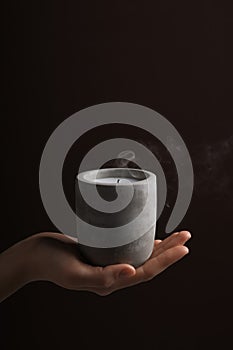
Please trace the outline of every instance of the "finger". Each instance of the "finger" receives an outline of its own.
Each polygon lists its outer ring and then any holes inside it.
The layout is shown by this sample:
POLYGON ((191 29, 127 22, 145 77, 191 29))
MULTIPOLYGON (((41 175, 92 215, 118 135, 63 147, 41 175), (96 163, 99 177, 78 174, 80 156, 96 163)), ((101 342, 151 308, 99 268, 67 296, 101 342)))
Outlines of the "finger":
POLYGON ((158 240, 155 241, 154 248, 153 252, 151 257, 153 257, 155 253, 155 251, 158 251, 158 246, 161 245, 161 247, 165 246, 167 243, 174 239, 174 237, 178 235, 179 233, 180 232, 176 232, 172 234, 163 240, 159 240, 160 242, 159 244, 155 242, 158 241, 158 240))
POLYGON ((188 253, 188 248, 184 246, 175 246, 165 251, 158 256, 149 260, 142 266, 136 269, 136 275, 119 279, 113 287, 115 289, 119 289, 124 288, 135 285, 139 283, 147 281, 151 279, 182 258, 188 253))
POLYGON ((152 258, 157 256, 162 253, 166 250, 176 246, 179 245, 184 245, 191 237, 191 235, 189 231, 181 231, 173 234, 167 238, 156 247, 155 248, 151 257, 152 258))
POLYGON ((146 262, 142 268, 143 268, 146 279, 150 279, 154 277, 179 260, 187 254, 188 254, 189 250, 186 246, 180 245, 167 249, 154 258, 151 259, 146 262))
POLYGON ((158 247, 158 245, 163 241, 158 239, 154 241, 154 247, 158 247))
POLYGON ((84 287, 88 287, 107 288, 111 287, 117 279, 121 276, 131 276, 137 273, 134 267, 128 264, 119 264, 111 265, 104 267, 99 267, 101 266, 94 267, 86 264, 82 264, 82 269, 79 265, 79 270, 77 274, 77 283, 82 285, 84 287))

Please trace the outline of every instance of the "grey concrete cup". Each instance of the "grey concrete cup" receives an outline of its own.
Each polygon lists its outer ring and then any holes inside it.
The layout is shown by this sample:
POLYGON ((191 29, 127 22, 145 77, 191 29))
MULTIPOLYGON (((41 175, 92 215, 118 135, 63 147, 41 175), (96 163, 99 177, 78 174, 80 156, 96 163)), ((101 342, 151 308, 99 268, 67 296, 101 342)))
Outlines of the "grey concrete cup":
POLYGON ((157 199, 157 190, 156 175, 148 171, 136 169, 122 168, 109 168, 82 172, 77 175, 75 185, 76 215, 77 213, 77 227, 78 249, 85 260, 90 264, 97 266, 103 266, 121 263, 127 263, 137 267, 143 264, 150 256, 153 250, 154 244, 156 225, 157 199))

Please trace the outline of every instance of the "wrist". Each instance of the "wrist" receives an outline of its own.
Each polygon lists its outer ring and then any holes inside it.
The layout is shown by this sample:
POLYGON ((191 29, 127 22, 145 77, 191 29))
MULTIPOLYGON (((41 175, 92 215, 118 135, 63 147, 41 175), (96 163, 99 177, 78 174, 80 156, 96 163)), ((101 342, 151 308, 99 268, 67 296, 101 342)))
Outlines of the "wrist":
POLYGON ((24 285, 36 279, 36 272, 37 266, 36 262, 38 253, 35 250, 37 238, 36 235, 25 239, 19 242, 10 248, 7 253, 11 255, 9 262, 12 266, 12 269, 14 269, 18 277, 18 279, 21 285, 24 285))
POLYGON ((33 245, 33 240, 29 239, 26 239, 14 245, 6 250, 0 254, 0 301, 4 299, 11 294, 26 284, 34 279, 31 267, 31 258, 32 254, 31 249, 33 245))
POLYGON ((10 272, 14 273, 17 278, 19 284, 24 285, 32 281, 39 279, 40 272, 39 265, 39 248, 40 234, 36 234, 29 237, 17 243, 5 251, 1 256, 3 263, 6 272, 10 272))
POLYGON ((22 275, 25 281, 25 283, 27 283, 38 280, 43 280, 43 269, 42 264, 44 263, 43 259, 40 258, 41 248, 42 234, 39 233, 29 237, 21 242, 22 246, 22 250, 21 252, 24 256, 21 267, 22 275))
POLYGON ((54 244, 54 238, 55 234, 52 234, 48 232, 42 232, 29 237, 26 240, 22 241, 24 253, 25 253, 25 257, 22 268, 23 274, 25 277, 25 281, 30 282, 40 280, 51 280, 52 278, 50 268, 51 253, 50 244, 52 238, 52 244, 54 244))

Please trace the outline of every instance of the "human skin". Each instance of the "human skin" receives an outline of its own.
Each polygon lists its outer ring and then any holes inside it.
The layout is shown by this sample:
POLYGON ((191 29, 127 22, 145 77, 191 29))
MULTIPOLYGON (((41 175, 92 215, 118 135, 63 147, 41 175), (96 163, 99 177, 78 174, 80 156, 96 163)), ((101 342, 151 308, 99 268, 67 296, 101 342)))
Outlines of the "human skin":
POLYGON ((180 231, 173 234, 163 240, 155 240, 153 253, 149 259, 141 266, 135 269, 134 267, 128 264, 117 264, 104 267, 87 265, 79 254, 77 248, 77 243, 73 240, 65 235, 59 233, 47 232, 39 233, 32 236, 17 243, 0 254, 0 302, 28 283, 40 280, 52 282, 62 287, 67 289, 93 292, 101 296, 105 296, 117 290, 148 281, 182 258, 189 252, 188 248, 184 245, 192 235, 187 231, 180 231))

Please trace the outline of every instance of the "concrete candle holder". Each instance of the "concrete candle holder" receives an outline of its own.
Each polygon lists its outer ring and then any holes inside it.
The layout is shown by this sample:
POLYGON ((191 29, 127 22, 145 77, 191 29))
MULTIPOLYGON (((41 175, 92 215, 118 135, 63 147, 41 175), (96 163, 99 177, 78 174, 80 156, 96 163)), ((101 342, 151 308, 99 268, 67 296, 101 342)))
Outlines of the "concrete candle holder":
POLYGON ((76 200, 77 228, 78 246, 81 253, 88 262, 93 265, 103 266, 120 263, 127 263, 137 267, 144 263, 150 256, 153 250, 156 225, 157 197, 157 192, 156 175, 148 171, 136 169, 120 168, 110 168, 87 171, 80 173, 76 176, 75 191, 76 200))

